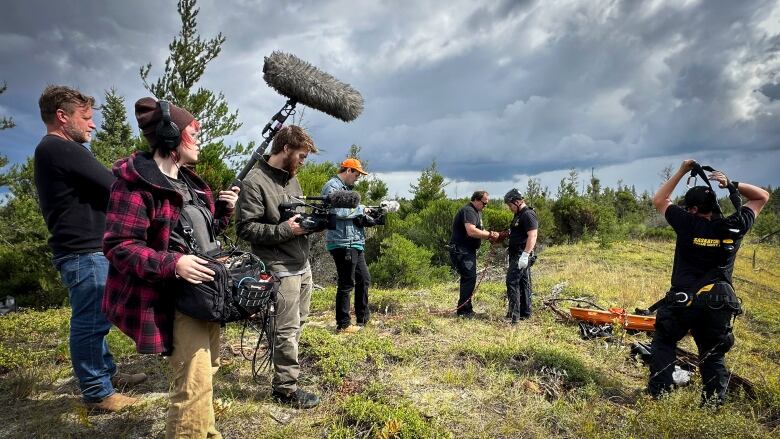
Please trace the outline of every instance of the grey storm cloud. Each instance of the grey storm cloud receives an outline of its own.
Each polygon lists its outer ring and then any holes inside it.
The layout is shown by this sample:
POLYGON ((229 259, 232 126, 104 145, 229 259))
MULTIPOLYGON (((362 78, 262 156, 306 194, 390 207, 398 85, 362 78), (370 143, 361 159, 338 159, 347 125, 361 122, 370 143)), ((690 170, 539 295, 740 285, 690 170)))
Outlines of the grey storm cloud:
POLYGON ((375 151, 381 163, 396 163, 399 169, 419 168, 434 158, 448 175, 468 175, 473 179, 500 179, 512 172, 530 174, 568 167, 602 166, 649 157, 735 148, 742 151, 776 149, 780 143, 777 128, 777 106, 756 99, 749 84, 762 79, 753 72, 772 56, 770 42, 754 22, 775 2, 703 2, 687 7, 664 6, 655 10, 641 9, 635 2, 600 4, 584 2, 552 12, 536 10, 507 19, 514 35, 523 35, 523 28, 545 35, 544 41, 531 51, 526 44, 496 40, 494 44, 463 52, 439 63, 422 82, 436 82, 436 67, 459 71, 454 76, 470 77, 469 88, 450 87, 446 94, 444 81, 412 91, 406 99, 394 97, 399 107, 412 108, 414 100, 427 100, 429 109, 442 102, 428 95, 441 96, 445 103, 437 115, 388 127, 372 135, 370 144, 388 145, 375 151), (481 105, 480 92, 503 94, 489 100, 494 106, 481 105), (477 167, 473 165, 476 151, 482 156, 477 167))
MULTIPOLYGON (((319 159, 340 160, 352 143, 359 144, 371 171, 387 174, 419 171, 435 160, 443 173, 452 180, 495 182, 569 169, 640 167, 642 162, 658 164, 665 157, 691 156, 726 159, 745 153, 777 155, 780 144, 780 7, 775 0, 727 1, 723 0, 638 2, 607 0, 575 1, 448 1, 356 2, 344 0, 271 2, 242 0, 200 1, 199 33, 207 39, 222 31, 227 40, 219 57, 209 65, 201 85, 224 93, 232 110, 238 110, 242 126, 227 142, 258 140, 263 125, 285 102, 262 81, 262 58, 275 50, 290 52, 360 90, 366 103, 363 115, 349 125, 312 110, 301 108, 304 124, 324 151, 319 159)), ((0 54, 5 62, 0 80, 9 83, 8 91, 0 97, 0 115, 12 115, 19 126, 0 135, 1 152, 18 162, 31 153, 43 128, 37 118, 37 96, 47 83, 71 83, 98 97, 114 85, 129 105, 145 93, 137 69, 152 61, 152 77, 160 74, 170 41, 180 28, 174 4, 149 0, 133 2, 11 1, 0 18, 0 54)))
POLYGON ((780 83, 770 83, 762 85, 758 90, 771 100, 780 100, 780 83))

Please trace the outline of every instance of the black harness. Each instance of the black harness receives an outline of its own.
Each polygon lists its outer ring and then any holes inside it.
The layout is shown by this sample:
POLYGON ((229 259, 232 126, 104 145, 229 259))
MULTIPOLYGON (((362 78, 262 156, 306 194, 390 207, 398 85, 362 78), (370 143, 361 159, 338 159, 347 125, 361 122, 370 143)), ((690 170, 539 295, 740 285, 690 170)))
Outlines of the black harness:
MULTIPOLYGON (((648 314, 653 312, 663 305, 677 308, 694 307, 707 307, 714 309, 730 308, 734 313, 735 317, 742 313, 741 301, 736 295, 733 287, 726 274, 727 267, 719 266, 711 269, 701 277, 700 282, 693 288, 687 291, 681 291, 674 289, 668 291, 664 297, 647 309, 648 314)), ((691 180, 700 177, 710 189, 713 212, 713 225, 720 238, 722 251, 729 255, 736 251, 736 243, 746 234, 746 228, 740 216, 739 223, 732 217, 727 220, 723 215, 713 188, 705 172, 719 172, 710 166, 694 163, 686 184, 690 187, 691 180)), ((742 199, 733 184, 729 182, 728 187, 730 201, 738 213, 742 207, 742 199)), ((728 257, 724 253, 724 260, 728 257)))

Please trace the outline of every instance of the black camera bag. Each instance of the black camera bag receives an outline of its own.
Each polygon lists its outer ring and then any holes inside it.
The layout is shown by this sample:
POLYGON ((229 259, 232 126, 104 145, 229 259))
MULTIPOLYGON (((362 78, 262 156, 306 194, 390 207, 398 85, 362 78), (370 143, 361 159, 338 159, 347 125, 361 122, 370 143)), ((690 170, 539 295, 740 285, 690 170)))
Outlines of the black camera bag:
POLYGON ((176 309, 193 318, 222 324, 246 319, 266 309, 269 303, 275 301, 278 290, 278 279, 267 271, 262 261, 255 254, 235 250, 228 253, 221 253, 210 255, 201 253, 192 235, 192 222, 183 210, 180 219, 184 233, 184 237, 174 232, 171 236, 171 243, 189 254, 193 254, 207 261, 207 265, 215 274, 212 281, 194 284, 178 277, 173 284, 176 309))
POLYGON ((245 252, 234 252, 229 255, 213 257, 198 254, 198 256, 208 261, 207 266, 216 273, 212 281, 194 284, 182 279, 176 279, 175 307, 184 314, 200 320, 223 323, 233 322, 245 319, 265 309, 270 302, 275 300, 278 289, 278 283, 274 277, 266 272, 262 262, 255 255, 245 252))

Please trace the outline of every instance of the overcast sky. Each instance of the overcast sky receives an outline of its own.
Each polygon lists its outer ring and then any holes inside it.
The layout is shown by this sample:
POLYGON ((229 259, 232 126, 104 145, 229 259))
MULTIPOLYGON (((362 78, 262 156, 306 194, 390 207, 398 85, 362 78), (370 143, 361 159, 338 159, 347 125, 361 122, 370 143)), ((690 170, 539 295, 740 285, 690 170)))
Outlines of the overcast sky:
MULTIPOLYGON (((238 110, 242 128, 228 139, 228 143, 260 139, 260 130, 286 100, 263 83, 262 58, 275 50, 292 53, 358 89, 365 99, 365 110, 357 120, 348 124, 313 110, 306 110, 303 122, 324 152, 313 159, 340 161, 352 143, 360 145, 369 170, 390 184, 391 193, 406 197, 409 186, 434 159, 449 181, 448 194, 464 196, 479 188, 498 196, 513 186, 524 189, 529 178, 538 178, 553 191, 571 167, 588 177, 592 168, 605 185, 634 184, 639 191, 657 189, 662 169, 689 157, 723 170, 734 179, 777 187, 780 181, 780 4, 777 0, 627 1, 592 0, 498 1, 299 1, 201 0, 198 20, 201 37, 211 38, 221 31, 226 38, 221 55, 208 66, 200 86, 223 92, 231 109, 238 110)), ((129 119, 136 129, 131 104, 146 93, 139 76, 139 67, 152 62, 151 78, 157 78, 180 23, 175 1, 74 1, 4 0, 0 17, 0 78, 9 88, 0 97, 0 116, 13 117, 18 127, 0 132, 0 151, 16 164, 31 155, 44 130, 36 102, 46 84, 67 84, 103 100, 104 91, 114 86, 126 101, 129 119)))

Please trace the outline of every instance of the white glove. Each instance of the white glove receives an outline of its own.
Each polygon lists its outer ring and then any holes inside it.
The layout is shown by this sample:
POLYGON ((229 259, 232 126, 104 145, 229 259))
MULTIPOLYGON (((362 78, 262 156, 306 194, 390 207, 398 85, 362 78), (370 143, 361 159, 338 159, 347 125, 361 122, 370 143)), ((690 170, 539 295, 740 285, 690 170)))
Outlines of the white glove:
POLYGON ((524 251, 520 256, 518 262, 518 268, 522 270, 528 267, 530 253, 524 251))

